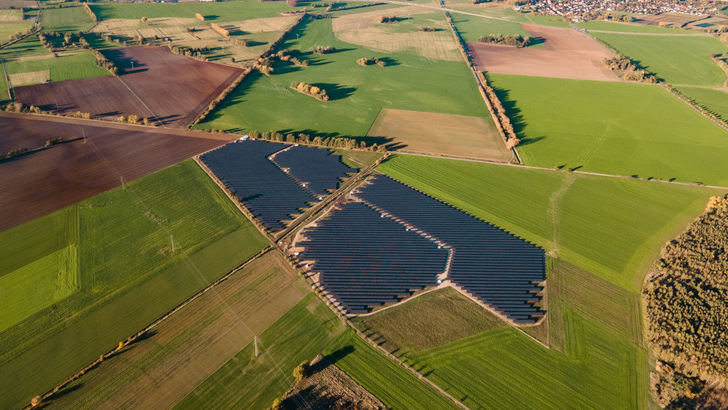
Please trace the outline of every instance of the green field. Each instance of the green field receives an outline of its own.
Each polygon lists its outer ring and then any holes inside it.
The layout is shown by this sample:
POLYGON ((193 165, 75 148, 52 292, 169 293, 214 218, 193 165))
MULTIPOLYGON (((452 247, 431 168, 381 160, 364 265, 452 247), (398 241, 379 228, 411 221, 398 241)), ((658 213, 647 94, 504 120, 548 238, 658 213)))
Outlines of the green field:
POLYGON ((527 18, 533 23, 540 25, 556 27, 565 28, 570 28, 570 23, 566 21, 562 18, 558 16, 550 15, 542 15, 528 14, 527 18))
POLYGON ((525 164, 546 167, 577 168, 584 171, 688 182, 698 182, 715 185, 728 186, 728 175, 725 171, 724 159, 728 153, 728 134, 721 128, 658 86, 630 83, 618 83, 503 75, 492 74, 488 76, 504 104, 522 142, 518 149, 525 164))
POLYGON ((713 53, 724 53, 728 50, 728 46, 715 38, 708 36, 658 36, 600 33, 592 33, 593 36, 607 43, 620 53, 638 62, 649 71, 673 85, 720 86, 726 79, 726 75, 723 71, 709 56, 713 53))
MULTIPOLYGON (((502 19, 508 20, 520 23, 530 23, 527 17, 527 14, 523 14, 516 11, 511 7, 472 7, 472 0, 463 0, 462 3, 467 3, 467 5, 465 6, 453 4, 451 5, 449 1, 446 1, 446 7, 460 11, 482 15, 502 19)), ((451 17, 455 15, 455 13, 451 13, 451 17)))
POLYGON ((196 13, 202 14, 207 21, 220 22, 236 21, 266 17, 278 17, 280 12, 295 10, 283 2, 262 2, 255 0, 235 0, 235 1, 200 3, 140 3, 136 4, 128 3, 102 2, 89 4, 99 20, 117 18, 128 19, 155 18, 162 17, 195 18, 196 13))
POLYGON ((357 318, 353 321, 359 328, 379 342, 381 340, 384 348, 398 356, 412 352, 421 351, 436 347, 483 332, 496 327, 506 326, 506 322, 475 303, 452 288, 448 287, 413 299, 403 304, 383 311, 375 315, 357 318))
POLYGON ((396 155, 383 163, 377 169, 409 185, 542 246, 564 259, 625 288, 636 292, 641 288, 642 278, 665 242, 676 235, 689 220, 702 211, 709 196, 721 192, 711 189, 616 178, 610 178, 478 163, 400 155, 396 155))
POLYGON ((681 33, 685 34, 694 33, 693 31, 676 28, 665 27, 616 22, 604 21, 589 21, 585 22, 575 23, 576 26, 587 30, 606 31, 630 33, 656 33, 677 34, 681 33))
POLYGON ((0 20, 0 44, 4 43, 9 41, 9 36, 13 35, 14 36, 19 32, 24 32, 33 25, 31 21, 9 22, 0 20))
POLYGON ((89 29, 94 25, 94 21, 85 9, 80 6, 72 6, 74 7, 51 8, 43 8, 41 16, 41 21, 44 31, 69 32, 74 32, 85 31, 89 29))
POLYGON ((472 42, 476 42, 480 37, 491 34, 501 34, 505 35, 514 34, 519 34, 525 37, 530 35, 527 31, 522 28, 520 22, 506 21, 483 18, 463 14, 451 13, 452 20, 455 25, 458 32, 465 41, 472 42))
POLYGON ((681 93, 697 102, 701 105, 721 118, 725 121, 728 121, 728 95, 726 92, 727 88, 708 88, 683 86, 678 88, 681 93))
POLYGON ((330 19, 303 22, 280 47, 301 50, 310 62, 310 67, 277 66, 275 73, 268 78, 254 71, 199 127, 233 131, 260 130, 303 131, 318 135, 339 136, 364 136, 381 109, 390 108, 487 117, 487 110, 478 92, 469 69, 462 63, 430 60, 410 55, 379 53, 337 40, 332 32, 330 19), (326 89, 331 98, 327 103, 289 89, 292 81, 309 83, 326 89), (356 64, 356 59, 372 56, 391 58, 388 66, 383 68, 376 65, 363 67, 356 64), (320 56, 309 51, 320 45, 337 47, 337 52, 320 56))
MULTIPOLYGON (((25 266, 29 272, 34 263, 68 246, 78 249, 78 268, 77 291, 49 307, 41 310, 0 334, 0 384, 13 387, 0 397, 0 407, 18 407, 28 403, 31 397, 46 391, 108 350, 208 284, 241 264, 268 244, 250 222, 244 219, 219 189, 193 161, 187 161, 52 214, 0 233, 0 242, 14 244, 2 251, 3 276, 25 266)), ((8 292, 23 292, 24 286, 8 292)))

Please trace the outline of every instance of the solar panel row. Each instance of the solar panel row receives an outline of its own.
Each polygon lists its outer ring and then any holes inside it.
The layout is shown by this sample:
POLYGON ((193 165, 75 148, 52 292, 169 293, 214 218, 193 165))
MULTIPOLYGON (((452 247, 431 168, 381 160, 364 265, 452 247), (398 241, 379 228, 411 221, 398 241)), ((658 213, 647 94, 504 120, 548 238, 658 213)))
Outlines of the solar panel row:
POLYGON ((320 283, 341 305, 344 310, 350 313, 365 313, 369 311, 369 307, 395 301, 403 297, 411 295, 413 291, 437 285, 437 276, 445 270, 449 250, 440 247, 432 240, 424 237, 390 218, 385 217, 364 203, 350 201, 317 222, 316 228, 307 228, 303 233, 307 239, 298 243, 306 249, 298 256, 302 260, 314 260, 312 271, 320 272, 320 283))
POLYGON ((289 148, 276 154, 272 160, 282 168, 287 168, 292 176, 298 180, 305 183, 308 189, 319 196, 327 194, 329 190, 335 190, 338 186, 341 178, 348 174, 358 172, 358 169, 351 168, 343 163, 340 155, 336 155, 333 150, 297 145, 289 148))
POLYGON ((358 171, 343 164, 339 156, 328 149, 252 140, 234 142, 201 156, 201 159, 266 228, 274 231, 286 228, 284 221, 291 220, 295 214, 309 207, 330 189, 336 189, 340 179, 348 173, 358 171), (275 158, 278 164, 272 162, 269 157, 278 152, 275 158), (303 187, 298 181, 308 182, 307 187, 303 187), (288 173, 281 170, 280 166, 287 168, 288 173))
POLYGON ((451 281, 513 321, 519 323, 534 323, 545 312, 532 304, 534 300, 541 300, 536 294, 542 290, 539 283, 545 280, 545 253, 541 248, 494 226, 383 175, 375 175, 367 179, 370 183, 359 188, 355 195, 377 208, 392 215, 438 238, 454 249, 454 256, 448 277, 451 281))

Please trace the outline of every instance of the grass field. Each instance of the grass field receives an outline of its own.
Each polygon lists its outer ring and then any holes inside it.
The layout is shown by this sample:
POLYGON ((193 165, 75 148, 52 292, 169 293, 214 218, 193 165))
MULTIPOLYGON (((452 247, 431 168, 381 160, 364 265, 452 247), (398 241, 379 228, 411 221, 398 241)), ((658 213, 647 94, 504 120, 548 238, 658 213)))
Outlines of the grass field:
POLYGON ((342 162, 351 167, 360 169, 370 165, 377 161, 383 154, 375 152, 367 151, 360 151, 337 149, 336 153, 342 155, 342 162))
POLYGON ((193 161, 188 161, 37 220, 0 233, 0 242, 15 244, 3 250, 3 266, 15 270, 31 264, 66 246, 75 246, 78 250, 78 291, 48 308, 41 310, 0 334, 0 382, 13 388, 0 397, 0 407, 17 407, 29 402, 30 398, 49 389, 161 315, 262 249, 268 243, 249 222, 243 218, 227 198, 193 161), (57 235, 67 240, 50 239, 57 235))
POLYGON ((372 316, 360 317, 354 320, 355 324, 376 340, 382 339, 384 348, 398 356, 433 348, 477 334, 490 329, 505 326, 505 322, 470 300, 451 287, 448 287, 413 299, 399 306, 388 309, 372 316))
MULTIPOLYGON (((501 34, 505 35, 514 34, 519 34, 523 36, 530 36, 530 34, 521 27, 521 22, 490 19, 456 13, 451 13, 452 20, 458 32, 465 41, 472 42, 478 41, 478 38, 490 34, 501 34)), ((522 22, 528 23, 528 19, 522 22)))
POLYGON ((132 19, 167 17, 175 17, 194 18, 196 13, 202 14, 206 21, 225 22, 266 17, 276 17, 280 12, 296 10, 282 2, 261 2, 254 0, 236 0, 227 2, 213 3, 141 3, 137 4, 108 2, 95 3, 90 5, 99 20, 103 20, 115 18, 132 19))
POLYGON ((668 34, 691 33, 696 33, 692 31, 677 28, 654 26, 605 21, 588 21, 586 22, 575 23, 576 26, 588 30, 606 31, 632 33, 664 33, 668 34))
POLYGON ((20 32, 24 32, 30 27, 32 26, 32 22, 28 21, 27 22, 21 21, 20 22, 14 21, 6 21, 0 20, 0 44, 9 41, 9 36, 13 35, 13 36, 20 32))
POLYGON ((152 330, 149 335, 136 342, 128 349, 106 360, 96 369, 70 385, 52 403, 52 407, 77 409, 107 407, 146 408, 170 408, 253 340, 253 336, 261 333, 309 293, 306 284, 277 252, 270 252, 251 263, 152 330), (179 368, 181 362, 186 364, 179 368))
POLYGON ((555 27, 568 28, 570 27, 570 23, 566 21, 562 18, 558 16, 546 15, 542 15, 528 14, 527 17, 529 20, 535 24, 555 27))
POLYGON ((382 108, 390 108, 485 117, 489 115, 468 69, 463 63, 431 60, 404 54, 383 54, 338 41, 333 35, 330 19, 305 22, 298 26, 280 47, 301 50, 310 61, 310 67, 279 66, 269 78, 253 72, 199 127, 234 131, 259 130, 306 131, 318 135, 363 137, 382 108), (331 98, 328 102, 318 102, 310 97, 289 89, 292 81, 317 85, 325 89, 331 98), (373 56, 389 58, 387 67, 372 66, 362 67, 356 63, 356 59, 373 56), (337 47, 337 52, 320 56, 310 52, 318 45, 337 47))
POLYGON ((93 26, 94 22, 90 15, 80 6, 73 7, 53 8, 43 8, 41 16, 41 23, 45 31, 68 32, 72 32, 85 31, 89 29, 93 26))
POLYGON ((708 88, 683 86, 677 89, 686 96, 691 98, 720 117, 724 120, 728 121, 728 93, 726 88, 708 88))
POLYGON ((494 74, 488 76, 504 104, 522 142, 518 149, 524 162, 530 166, 576 168, 586 171, 668 180, 673 179, 684 182, 698 182, 715 185, 728 185, 728 178, 723 165, 723 159, 728 153, 728 134, 721 128, 658 86, 638 84, 543 78, 494 74))
POLYGON ((649 71, 653 72, 670 84, 677 85, 709 86, 716 87, 722 85, 726 79, 726 75, 723 71, 710 57, 711 53, 724 53, 728 50, 728 46, 715 38, 708 36, 654 36, 602 33, 592 33, 592 35, 610 45, 622 54, 638 62, 649 71))
POLYGON ((702 211, 709 196, 721 192, 712 189, 556 172, 460 161, 400 155, 396 155, 380 165, 377 169, 409 185, 546 248, 560 257, 629 290, 639 291, 644 275, 665 242, 676 235, 689 220, 702 211))

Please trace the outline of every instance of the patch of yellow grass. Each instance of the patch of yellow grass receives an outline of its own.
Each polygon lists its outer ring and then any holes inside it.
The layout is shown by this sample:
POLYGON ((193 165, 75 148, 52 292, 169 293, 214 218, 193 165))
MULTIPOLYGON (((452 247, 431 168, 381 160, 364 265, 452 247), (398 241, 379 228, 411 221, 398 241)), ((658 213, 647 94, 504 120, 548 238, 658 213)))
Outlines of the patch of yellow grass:
POLYGON ((28 85, 32 85, 37 84, 44 83, 50 80, 49 70, 42 70, 44 71, 39 71, 19 73, 9 75, 11 83, 14 87, 28 85))

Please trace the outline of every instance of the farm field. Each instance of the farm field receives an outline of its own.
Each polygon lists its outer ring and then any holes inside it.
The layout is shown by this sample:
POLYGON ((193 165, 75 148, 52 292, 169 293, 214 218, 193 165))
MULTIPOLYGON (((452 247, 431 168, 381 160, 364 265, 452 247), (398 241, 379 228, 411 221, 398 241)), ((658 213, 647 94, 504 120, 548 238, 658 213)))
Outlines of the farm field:
POLYGON ((458 49, 458 45, 448 27, 442 12, 415 6, 409 6, 349 14, 339 16, 332 21, 332 28, 336 38, 342 41, 362 46, 378 52, 397 52, 422 56, 428 58, 459 62, 463 59, 458 49), (377 17, 386 16, 395 17, 398 21, 384 24, 376 22, 377 17), (420 31, 425 27, 437 30, 429 33, 420 31))
POLYGON ((728 152, 728 134, 721 128, 658 86, 632 83, 612 83, 490 74, 489 80, 503 102, 522 141, 519 151, 525 164, 551 168, 557 167, 621 175, 717 185, 728 185, 728 179, 721 161, 728 152), (585 96, 600 95, 598 100, 585 96), (564 112, 572 113, 566 118, 562 116, 564 112))
MULTIPOLYGON (((463 39, 468 42, 477 42, 479 38, 486 35, 499 33, 504 35, 515 34, 519 34, 525 37, 531 35, 521 25, 521 23, 528 23, 528 20, 518 21, 507 21, 484 18, 463 14, 455 13, 451 13, 452 20, 458 32, 463 39)), ((539 44, 535 44, 530 47, 544 47, 539 44)), ((464 11, 471 12, 476 12, 469 9, 463 9, 464 11)))
POLYGON ((568 29, 530 25, 523 25, 532 36, 543 42, 544 50, 532 47, 522 48, 501 45, 472 42, 467 43, 475 65, 478 69, 491 73, 509 74, 531 76, 564 78, 605 81, 620 81, 616 75, 602 64, 603 58, 611 58, 615 55, 604 46, 584 34, 568 29))
POLYGON ((1 273, 5 276, 18 269, 39 267, 31 264, 45 257, 54 249, 75 245, 78 259, 78 291, 48 308, 41 310, 0 334, 0 381, 6 386, 14 386, 0 397, 0 407, 18 407, 29 402, 31 397, 48 390, 163 314, 264 248, 268 243, 194 162, 188 161, 31 222, 0 233, 0 241, 14 245, 3 249, 3 265, 12 269, 1 273))
POLYGON ((5 177, 0 180, 0 210, 5 215, 14 215, 0 221, 0 231, 19 225, 120 185, 127 183, 193 156, 225 144, 235 137, 178 131, 159 130, 127 125, 95 123, 92 127, 70 119, 54 119, 46 117, 31 117, 0 113, 0 129, 5 137, 0 140, 0 150, 6 152, 13 149, 26 148, 30 150, 43 147, 48 139, 63 138, 63 142, 37 152, 0 162, 0 171, 5 177), (83 134, 88 138, 84 143, 83 134))
POLYGON ((600 33, 594 32, 593 36, 605 42, 622 54, 634 60, 639 61, 640 65, 672 85, 683 85, 720 87, 726 79, 726 74, 711 58, 712 53, 720 54, 728 51, 728 45, 722 43, 718 40, 709 36, 659 36, 600 33))
POLYGON ((378 342, 386 349, 398 356, 406 355, 411 352, 423 351, 453 342, 494 328, 507 326, 506 322, 491 313, 450 287, 447 287, 412 299, 401 305, 383 311, 372 316, 358 317, 353 321, 361 330, 378 342))
POLYGON ((105 33, 122 39, 132 40, 140 36, 147 42, 166 46, 173 45, 195 49, 209 47, 209 50, 201 51, 209 61, 220 62, 234 65, 243 63, 249 66, 251 62, 268 49, 271 43, 279 39, 285 30, 297 22, 300 16, 292 15, 247 20, 219 24, 222 28, 227 30, 231 33, 229 37, 222 36, 210 27, 209 23, 203 22, 193 16, 186 18, 151 18, 146 21, 125 19, 111 19, 102 21, 92 29, 93 33, 105 33), (158 40, 159 37, 168 38, 170 42, 158 40), (246 47, 235 42, 243 41, 247 42, 246 47))
POLYGON ((708 197, 722 191, 699 187, 679 186, 653 182, 593 176, 479 163, 401 155, 395 155, 380 165, 377 169, 419 190, 541 246, 567 261, 631 291, 639 291, 644 275, 664 243, 681 230, 685 223, 701 211, 708 197), (517 214, 511 211, 516 208, 521 209, 517 214))
POLYGON ((170 408, 253 340, 253 336, 261 333, 300 301, 309 293, 305 284, 277 252, 268 252, 150 331, 150 336, 142 339, 123 352, 106 360, 96 369, 62 391, 58 399, 52 400, 50 408, 148 407, 170 408))
POLYGON ((91 113, 94 118, 116 119, 121 115, 137 115, 141 118, 148 118, 154 123, 184 127, 188 125, 226 88, 242 73, 241 69, 196 60, 174 54, 166 47, 135 47, 123 49, 105 51, 108 58, 116 63, 122 74, 117 77, 103 77, 15 88, 16 97, 19 102, 63 114, 72 114, 78 111, 91 113))
POLYGON ((728 120, 728 88, 710 88, 682 86, 677 88, 681 93, 697 102, 702 106, 706 108, 724 120, 728 120))
POLYGON ((431 60, 399 53, 378 54, 370 50, 336 40, 329 19, 302 22, 282 44, 279 49, 299 49, 310 62, 310 67, 280 66, 269 78, 254 72, 196 128, 221 129, 229 131, 276 130, 283 132, 305 132, 321 136, 346 136, 363 137, 382 108, 387 108, 485 117, 489 115, 469 70, 463 63, 431 60), (292 81, 303 82, 322 87, 332 99, 326 102, 317 101, 309 96, 294 91, 289 88, 292 81), (387 67, 375 65, 363 67, 356 63, 357 59, 370 56, 386 57, 387 67), (336 47, 337 52, 320 56, 313 54, 312 50, 319 45, 336 47))
POLYGON ((538 15, 531 13, 526 16, 533 24, 545 26, 564 28, 570 28, 570 23, 566 21, 562 18, 558 16, 548 15, 549 16, 542 15, 538 15))
POLYGON ((613 32, 636 33, 653 33, 657 34, 661 33, 668 34, 697 34, 693 31, 676 28, 655 26, 632 23, 627 23, 604 21, 587 21, 585 22, 574 23, 577 27, 591 31, 606 31, 613 32))
POLYGON ((41 23, 45 31, 68 32, 74 32, 85 31, 89 29, 94 25, 94 21, 84 8, 79 5, 76 6, 55 8, 51 7, 43 7, 41 17, 41 23))
POLYGON ((700 16, 693 15, 682 13, 676 13, 668 12, 666 13, 660 13, 652 15, 648 14, 634 14, 640 24, 654 25, 657 26, 661 24, 670 27, 678 28, 693 21, 701 20, 700 16))
POLYGON ((265 3, 254 0, 237 0, 228 2, 212 3, 147 3, 135 4, 129 3, 101 2, 89 4, 100 21, 114 18, 131 19, 171 17, 178 18, 194 18, 195 14, 199 13, 204 16, 206 21, 210 21, 218 23, 266 17, 277 17, 282 12, 296 10, 282 2, 265 3))
POLYGON ((511 160, 512 154, 507 148, 503 140, 491 118, 419 112, 389 109, 383 109, 367 133, 371 137, 383 137, 390 141, 388 149, 423 153, 434 155, 450 156, 483 159, 505 162, 511 160))

